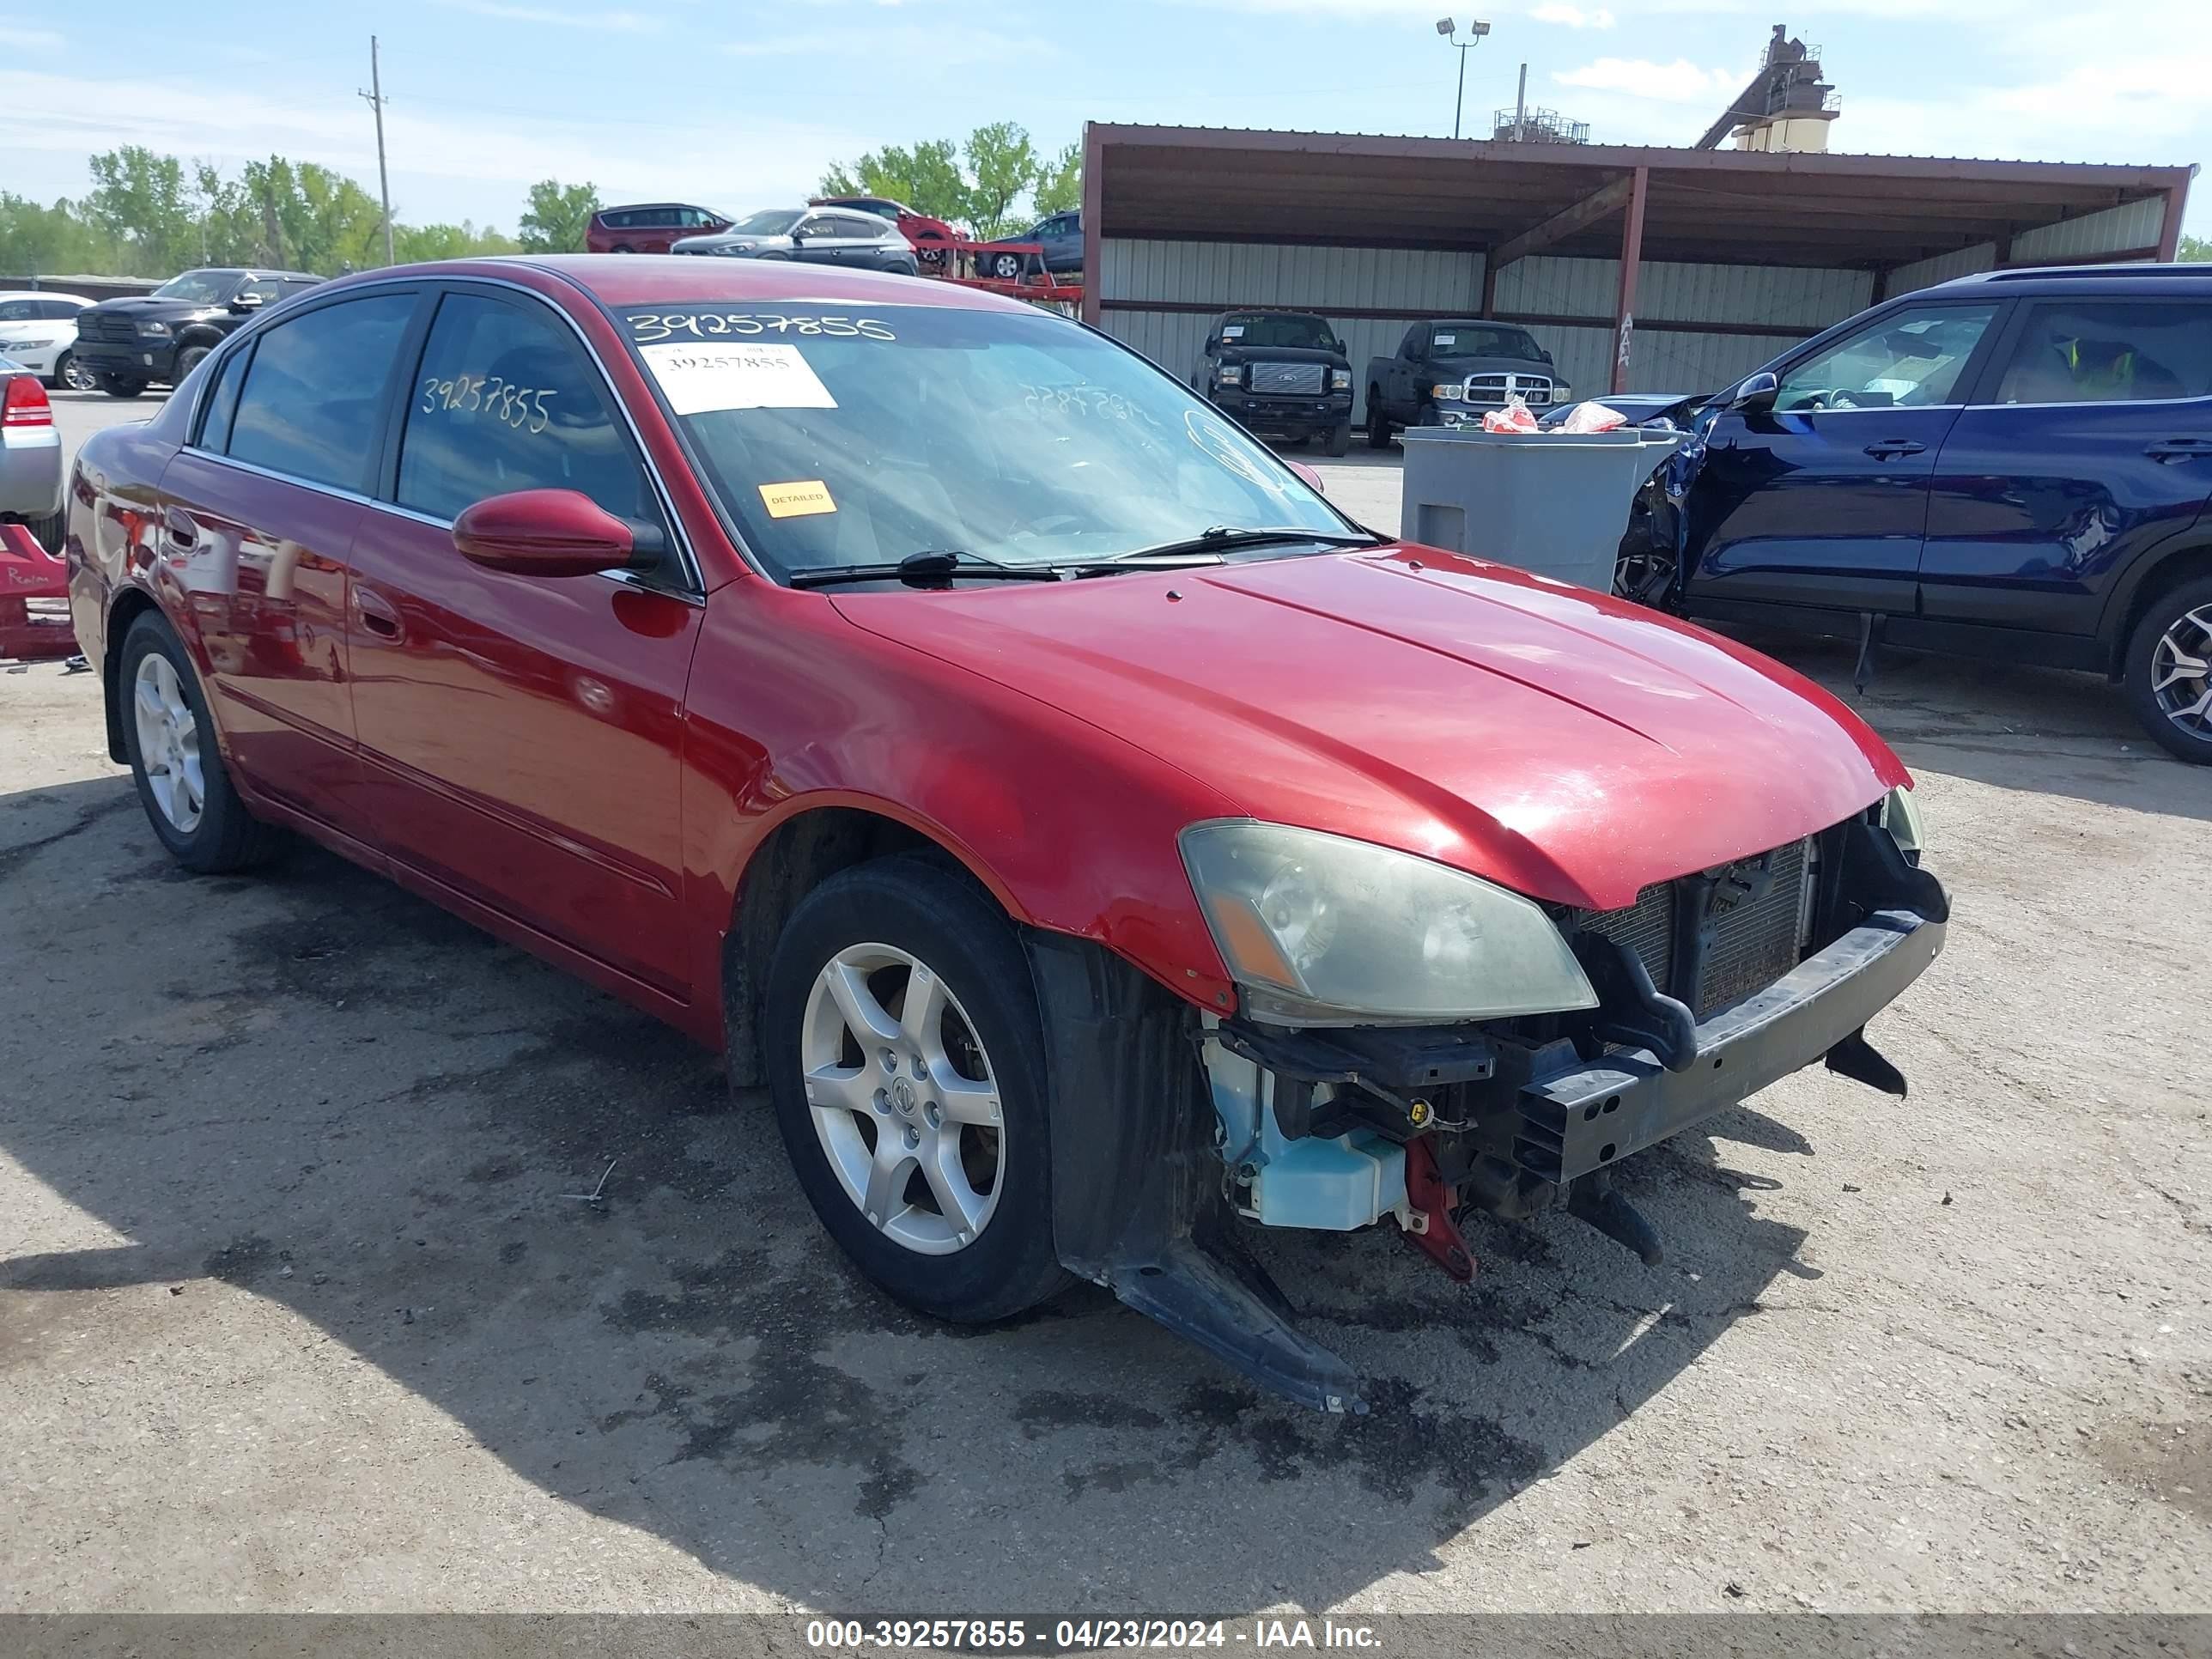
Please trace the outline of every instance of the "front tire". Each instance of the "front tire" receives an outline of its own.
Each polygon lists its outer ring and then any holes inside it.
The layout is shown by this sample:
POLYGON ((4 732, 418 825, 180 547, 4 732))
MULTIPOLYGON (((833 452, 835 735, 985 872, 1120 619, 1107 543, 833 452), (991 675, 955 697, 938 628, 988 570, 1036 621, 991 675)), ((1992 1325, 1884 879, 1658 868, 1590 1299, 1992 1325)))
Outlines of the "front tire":
POLYGON ((143 380, 103 372, 96 377, 100 389, 109 396, 119 398, 134 398, 143 395, 149 383, 143 380))
POLYGON ((2200 764, 2212 764, 2212 576, 2182 583, 2152 603, 2137 624, 2127 647, 2123 667, 2123 688, 2130 707, 2149 735, 2178 758, 2200 764))
POLYGON ((124 640, 118 665, 118 696, 124 700, 122 724, 127 757, 142 805, 158 837, 180 866, 198 874, 246 870, 267 860, 281 844, 280 831, 251 817, 228 776, 205 698, 189 657, 165 617, 149 610, 134 620, 124 640))
POLYGON ((180 384, 210 353, 210 348, 202 345, 183 347, 177 355, 173 374, 174 383, 180 384))
POLYGON ((789 920, 769 965, 763 1032, 770 1095, 781 1135, 801 1188, 828 1232, 863 1273, 901 1302, 936 1317, 970 1324, 1004 1319, 1036 1304, 1067 1282, 1054 1249, 1042 1032, 1025 957, 1013 928, 987 896, 964 878, 922 857, 896 856, 841 871, 807 896, 789 920))
POLYGON ((1350 443, 1351 427, 1348 419, 1335 426, 1328 434, 1326 453, 1332 458, 1342 458, 1347 454, 1350 443))

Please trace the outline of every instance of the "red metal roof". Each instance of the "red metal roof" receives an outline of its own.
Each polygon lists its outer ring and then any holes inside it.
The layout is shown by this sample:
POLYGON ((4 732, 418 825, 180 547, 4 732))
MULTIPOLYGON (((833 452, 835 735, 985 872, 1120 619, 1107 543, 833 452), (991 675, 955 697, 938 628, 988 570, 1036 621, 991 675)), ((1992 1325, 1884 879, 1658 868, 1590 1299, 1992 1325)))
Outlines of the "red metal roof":
MULTIPOLYGON (((1650 147, 1522 143, 1355 134, 1092 124, 1087 136, 1097 234, 1442 247, 1491 247, 1528 232, 1639 168, 1649 170, 1644 258, 1832 265, 1888 265, 1914 260, 2156 195, 2184 196, 2196 167, 1650 147)), ((1617 256, 1621 227, 1614 215, 1550 242, 1548 252, 1617 256)))

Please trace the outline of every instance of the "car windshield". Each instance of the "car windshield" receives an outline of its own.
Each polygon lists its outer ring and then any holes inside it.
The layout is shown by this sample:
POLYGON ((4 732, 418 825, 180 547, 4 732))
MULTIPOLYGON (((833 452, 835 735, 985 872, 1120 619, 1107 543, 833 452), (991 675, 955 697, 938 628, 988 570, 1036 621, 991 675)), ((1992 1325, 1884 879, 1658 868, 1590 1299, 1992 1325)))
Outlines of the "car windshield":
POLYGON ((624 312, 623 328, 685 433, 700 468, 752 550, 778 574, 823 567, 892 563, 918 552, 957 551, 983 562, 1032 566, 1104 560, 1199 538, 1220 526, 1342 537, 1352 528, 1287 466, 1216 410, 1128 350, 1070 321, 1040 312, 900 305, 835 312, 796 304, 783 307, 698 305, 624 312))
POLYGON ((225 301, 240 283, 241 273, 233 270, 196 270, 185 272, 155 289, 150 297, 210 304, 225 301))
POLYGON ((734 223, 730 228, 733 233, 759 235, 779 235, 787 234, 803 216, 799 211, 787 210, 772 210, 756 212, 734 223))
POLYGON ((1436 356, 1503 357, 1541 362, 1541 351, 1531 336, 1516 328, 1458 324, 1438 326, 1431 337, 1431 350, 1436 356))
POLYGON ((1334 351, 1340 349, 1328 325, 1319 317, 1282 314, 1247 314, 1225 318, 1219 331, 1224 343, 1279 349, 1304 349, 1334 351))

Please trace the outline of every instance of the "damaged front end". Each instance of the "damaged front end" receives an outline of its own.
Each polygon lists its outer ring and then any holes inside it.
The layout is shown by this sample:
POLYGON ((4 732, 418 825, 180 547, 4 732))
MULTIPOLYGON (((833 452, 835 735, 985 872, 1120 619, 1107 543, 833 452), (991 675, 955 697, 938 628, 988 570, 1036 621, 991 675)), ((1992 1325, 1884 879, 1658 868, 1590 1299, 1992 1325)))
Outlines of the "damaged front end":
MULTIPOLYGON (((1517 1219, 1559 1206, 1654 1264, 1662 1251, 1657 1230, 1608 1184, 1620 1162, 1813 1062, 1901 1097, 1905 1080, 1867 1042, 1863 1030, 1939 953, 1949 912, 1941 884, 1917 866, 1917 836, 1884 827, 1902 808, 1890 803, 1802 841, 1648 889, 1622 911, 1543 913, 1585 988, 1565 1010, 1534 934, 1516 965, 1552 1008, 1419 1024, 1299 1023, 1290 995, 1249 995, 1234 1016, 1195 1012, 1115 957, 1077 940, 1032 933, 1030 947, 1049 1047, 1056 1241, 1064 1263, 1289 1399, 1326 1411, 1364 1411, 1356 1377, 1341 1359, 1301 1333, 1287 1300, 1243 1246, 1237 1222, 1344 1232, 1388 1220, 1455 1279, 1476 1269, 1456 1222, 1470 1210, 1517 1219)), ((1516 916, 1498 908, 1481 920, 1510 950, 1516 916)), ((1453 946, 1432 919, 1422 940, 1430 955, 1453 946)), ((1336 923, 1354 943, 1372 908, 1336 923)))

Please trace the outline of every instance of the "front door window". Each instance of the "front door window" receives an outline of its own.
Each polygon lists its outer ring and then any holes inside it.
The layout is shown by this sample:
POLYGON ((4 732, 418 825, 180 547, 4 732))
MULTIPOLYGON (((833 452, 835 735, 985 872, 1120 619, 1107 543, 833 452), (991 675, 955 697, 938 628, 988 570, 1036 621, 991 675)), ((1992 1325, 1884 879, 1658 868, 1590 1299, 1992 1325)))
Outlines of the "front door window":
POLYGON ((1997 312, 1995 305, 1911 307, 1890 314, 1787 372, 1781 379, 1775 407, 1784 412, 1944 405, 1956 401, 1966 369, 1997 312))

